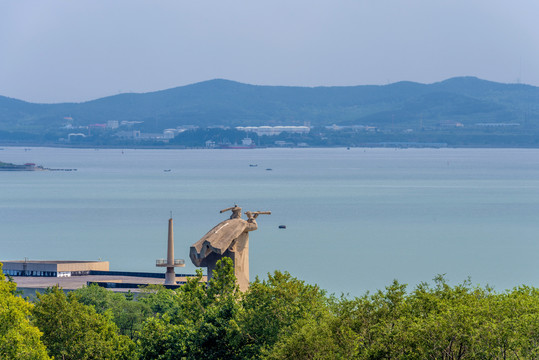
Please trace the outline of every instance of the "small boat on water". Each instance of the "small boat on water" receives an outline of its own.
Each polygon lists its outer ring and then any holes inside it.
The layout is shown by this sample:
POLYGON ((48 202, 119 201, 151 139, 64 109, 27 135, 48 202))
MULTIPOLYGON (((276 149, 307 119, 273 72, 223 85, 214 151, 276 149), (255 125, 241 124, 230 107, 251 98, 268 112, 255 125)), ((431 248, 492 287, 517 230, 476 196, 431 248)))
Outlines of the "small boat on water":
POLYGON ((266 168, 266 171, 272 171, 272 168, 266 168))
POLYGON ((249 164, 250 167, 256 167, 259 165, 257 164, 249 164))
POLYGON ((171 172, 171 169, 165 169, 164 172, 171 172))
POLYGON ((286 225, 279 225, 278 228, 281 229, 286 229, 286 225))

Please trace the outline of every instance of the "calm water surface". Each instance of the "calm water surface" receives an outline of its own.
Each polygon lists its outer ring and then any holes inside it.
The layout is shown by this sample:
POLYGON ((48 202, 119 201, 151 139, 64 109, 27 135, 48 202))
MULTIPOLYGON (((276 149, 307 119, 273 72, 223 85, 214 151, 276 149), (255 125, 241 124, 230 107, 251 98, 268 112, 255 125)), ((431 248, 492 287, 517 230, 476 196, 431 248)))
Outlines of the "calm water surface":
POLYGON ((437 274, 444 274, 454 284, 470 276, 473 283, 489 284, 500 290, 523 284, 539 286, 539 149, 307 149, 207 150, 114 150, 35 148, 30 149, 5 147, 0 153, 0 161, 19 163, 32 162, 52 168, 77 168, 78 172, 0 172, 0 259, 101 259, 110 261, 111 270, 156 271, 155 259, 165 257, 168 216, 171 210, 175 221, 176 258, 186 258, 186 272, 195 272, 188 258, 188 247, 226 217, 218 211, 237 203, 246 210, 271 210, 273 215, 259 217, 259 230, 250 234, 251 279, 279 269, 333 292, 357 295, 385 287, 395 278, 413 286, 422 281, 429 281, 437 274), (277 229, 283 223, 287 230, 277 229))

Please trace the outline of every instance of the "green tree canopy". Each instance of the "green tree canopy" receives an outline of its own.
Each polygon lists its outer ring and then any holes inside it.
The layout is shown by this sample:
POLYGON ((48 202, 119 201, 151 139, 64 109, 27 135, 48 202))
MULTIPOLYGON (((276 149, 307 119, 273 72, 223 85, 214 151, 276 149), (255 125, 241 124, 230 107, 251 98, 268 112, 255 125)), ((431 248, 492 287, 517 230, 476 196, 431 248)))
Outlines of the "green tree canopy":
POLYGON ((19 297, 14 295, 16 288, 16 283, 6 280, 2 270, 2 265, 0 262, 0 359, 42 360, 49 359, 44 345, 41 340, 41 333, 38 328, 34 326, 30 323, 29 318, 32 308, 32 304, 19 297))
POLYGON ((17 286, 14 282, 7 281, 2 270, 2 263, 0 263, 0 359, 42 360, 49 359, 45 346, 41 341, 41 333, 38 328, 32 325, 29 319, 32 308, 31 304, 15 294, 17 286))
POLYGON ((243 312, 241 314, 240 323, 243 339, 245 343, 242 351, 244 356, 256 358, 261 351, 269 351, 280 337, 291 335, 295 330, 294 326, 298 321, 310 319, 316 323, 326 312, 326 296, 317 286, 309 285, 304 282, 293 277, 289 273, 276 271, 273 275, 268 273, 268 280, 261 281, 257 278, 251 285, 249 289, 244 295, 242 301, 243 312))
POLYGON ((121 334, 134 338, 137 331, 141 329, 142 324, 145 319, 151 315, 151 310, 149 305, 142 301, 134 301, 133 293, 117 293, 106 289, 95 284, 84 287, 73 292, 73 295, 81 304, 93 306, 98 314, 104 314, 108 312, 112 315, 112 319, 119 329, 121 334))
POLYGON ((33 311, 34 323, 43 333, 43 341, 47 347, 49 354, 59 359, 132 359, 135 355, 134 343, 128 337, 118 334, 118 329, 109 316, 98 314, 93 306, 88 306, 80 303, 72 293, 67 296, 58 286, 50 289, 44 294, 39 294, 33 311))

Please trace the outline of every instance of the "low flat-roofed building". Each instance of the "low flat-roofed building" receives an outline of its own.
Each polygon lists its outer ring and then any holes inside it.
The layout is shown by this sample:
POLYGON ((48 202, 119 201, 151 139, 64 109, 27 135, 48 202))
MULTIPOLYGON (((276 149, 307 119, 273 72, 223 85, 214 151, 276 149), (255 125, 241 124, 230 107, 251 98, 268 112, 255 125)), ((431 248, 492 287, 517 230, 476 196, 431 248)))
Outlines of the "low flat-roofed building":
POLYGON ((23 276, 46 277, 65 277, 87 275, 92 271, 109 271, 109 261, 51 261, 29 260, 19 260, 17 261, 2 261, 4 274, 12 276, 23 276))
MULTIPOLYGON (((130 272, 122 271, 109 271, 109 262, 105 261, 48 261, 23 260, 19 261, 0 261, 3 265, 3 273, 10 276, 17 285, 17 289, 22 291, 23 296, 34 298, 36 292, 43 293, 47 288, 58 286, 65 291, 72 291, 91 284, 95 284, 117 292, 125 292, 130 291, 138 294, 146 285, 163 285, 165 280, 165 273, 130 272)), ((190 278, 197 277, 197 274, 175 274, 174 285, 164 285, 166 288, 174 289, 184 284, 190 278)), ((206 282, 208 277, 203 276, 201 281, 206 282)))

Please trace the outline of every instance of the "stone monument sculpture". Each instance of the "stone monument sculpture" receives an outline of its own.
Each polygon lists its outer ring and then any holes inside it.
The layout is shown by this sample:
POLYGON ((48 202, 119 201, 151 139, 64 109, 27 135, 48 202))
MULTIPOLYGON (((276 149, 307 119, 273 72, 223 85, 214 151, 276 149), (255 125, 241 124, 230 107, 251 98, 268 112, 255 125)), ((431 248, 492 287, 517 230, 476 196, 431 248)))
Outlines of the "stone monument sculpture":
POLYGON ((242 219, 242 208, 235 206, 220 211, 220 213, 228 211, 232 211, 230 218, 218 224, 198 241, 190 247, 190 257, 194 265, 200 267, 207 267, 208 282, 210 280, 217 261, 224 257, 229 257, 233 260, 236 279, 241 291, 247 291, 249 284, 249 232, 257 230, 258 226, 256 220, 257 216, 263 214, 271 214, 271 211, 257 211, 253 212, 249 211, 245 212, 247 220, 242 219))

